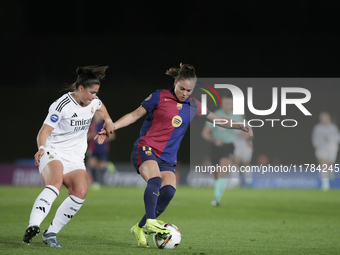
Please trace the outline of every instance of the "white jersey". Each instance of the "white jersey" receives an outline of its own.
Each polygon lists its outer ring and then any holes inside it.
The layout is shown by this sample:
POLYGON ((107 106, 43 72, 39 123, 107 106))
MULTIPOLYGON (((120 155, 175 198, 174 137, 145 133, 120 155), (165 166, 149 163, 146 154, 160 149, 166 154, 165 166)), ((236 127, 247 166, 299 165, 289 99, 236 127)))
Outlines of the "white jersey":
POLYGON ((340 140, 340 136, 339 131, 336 125, 332 123, 328 125, 324 125, 319 123, 314 127, 312 135, 312 143, 316 150, 315 151, 316 158, 321 161, 321 159, 333 164, 336 160, 338 151, 338 145, 340 140))
POLYGON ((328 125, 324 125, 319 123, 313 128, 312 137, 312 142, 314 147, 320 148, 333 147, 338 148, 338 145, 340 141, 340 137, 339 130, 336 125, 332 123, 328 125))
MULTIPOLYGON (((247 141, 245 137, 244 136, 245 133, 244 132, 240 130, 236 130, 236 134, 234 142, 235 149, 234 151, 234 155, 239 157, 242 162, 245 163, 245 162, 249 163, 251 160, 253 152, 252 147, 249 146, 247 141)), ((249 141, 251 145, 253 144, 251 143, 253 142, 249 141)))
POLYGON ((45 147, 53 147, 57 150, 61 157, 67 160, 75 162, 84 160, 85 154, 87 147, 87 133, 94 114, 100 108, 102 104, 98 97, 96 99, 92 100, 90 104, 84 107, 80 106, 71 95, 74 93, 70 92, 65 94, 57 100, 50 106, 49 111, 44 123, 54 128, 54 129, 47 139, 45 147))

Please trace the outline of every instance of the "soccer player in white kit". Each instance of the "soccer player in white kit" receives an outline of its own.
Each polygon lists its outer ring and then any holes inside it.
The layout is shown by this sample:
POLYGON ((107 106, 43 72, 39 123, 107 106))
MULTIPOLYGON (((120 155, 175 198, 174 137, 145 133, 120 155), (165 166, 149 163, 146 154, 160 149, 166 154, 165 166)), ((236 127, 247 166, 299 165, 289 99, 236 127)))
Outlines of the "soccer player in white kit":
POLYGON ((78 76, 76 82, 71 85, 70 89, 74 91, 65 94, 58 99, 50 106, 48 114, 37 136, 38 151, 35 155, 35 164, 39 166, 39 171, 42 177, 45 187, 35 201, 30 216, 28 227, 23 238, 23 242, 29 244, 34 236, 40 232, 40 224, 48 214, 55 199, 56 199, 63 184, 67 187, 69 195, 63 202, 58 209, 54 218, 50 226, 42 235, 43 242, 53 247, 61 247, 57 240, 56 235, 61 229, 80 209, 84 201, 88 188, 87 176, 84 161, 85 154, 87 147, 87 133, 94 114, 97 113, 105 122, 103 127, 109 135, 113 133, 114 126, 105 106, 97 96, 100 85, 100 80, 105 77, 105 71, 109 66, 96 67, 96 66, 79 67, 76 72, 78 76))
MULTIPOLYGON (((315 149, 315 155, 321 168, 323 169, 326 164, 328 170, 331 166, 331 165, 335 163, 338 151, 340 139, 340 135, 338 127, 332 122, 330 114, 327 112, 321 112, 319 116, 320 122, 314 126, 312 133, 312 143, 315 149)), ((329 173, 321 171, 320 174, 322 179, 321 188, 326 191, 330 189, 329 177, 329 173)))

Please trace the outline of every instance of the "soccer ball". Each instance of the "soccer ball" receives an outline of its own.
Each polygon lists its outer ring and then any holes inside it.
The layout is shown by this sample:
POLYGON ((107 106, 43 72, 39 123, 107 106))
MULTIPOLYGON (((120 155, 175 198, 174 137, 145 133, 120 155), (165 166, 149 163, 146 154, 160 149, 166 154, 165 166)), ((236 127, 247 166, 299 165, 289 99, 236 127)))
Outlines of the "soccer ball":
POLYGON ((181 234, 179 230, 174 224, 169 223, 165 223, 161 225, 172 232, 169 234, 154 234, 153 237, 154 244, 160 249, 175 249, 179 244, 181 240, 181 234))

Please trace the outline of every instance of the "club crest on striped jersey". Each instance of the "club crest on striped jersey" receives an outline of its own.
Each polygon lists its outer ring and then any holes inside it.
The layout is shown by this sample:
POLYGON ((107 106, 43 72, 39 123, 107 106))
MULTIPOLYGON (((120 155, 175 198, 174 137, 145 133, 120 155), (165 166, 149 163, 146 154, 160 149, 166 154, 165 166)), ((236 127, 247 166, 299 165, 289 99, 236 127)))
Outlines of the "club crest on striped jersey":
POLYGON ((147 156, 151 156, 152 154, 152 152, 150 151, 145 151, 145 153, 147 156))
POLYGON ((172 121, 172 125, 175 127, 179 127, 182 123, 182 118, 179 116, 177 115, 173 117, 172 121))
POLYGON ((177 103, 177 109, 180 110, 182 109, 182 104, 181 103, 177 103))

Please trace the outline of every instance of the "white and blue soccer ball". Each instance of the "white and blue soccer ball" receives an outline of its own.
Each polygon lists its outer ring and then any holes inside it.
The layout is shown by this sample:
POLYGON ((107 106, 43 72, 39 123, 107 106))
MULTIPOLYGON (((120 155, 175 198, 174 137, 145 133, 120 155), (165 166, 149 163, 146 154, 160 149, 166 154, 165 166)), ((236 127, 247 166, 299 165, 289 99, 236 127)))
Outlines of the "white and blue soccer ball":
POLYGON ((153 237, 154 244, 160 249, 174 249, 180 244, 181 238, 181 234, 179 230, 174 224, 169 223, 165 223, 161 225, 172 232, 169 234, 154 234, 153 237))

